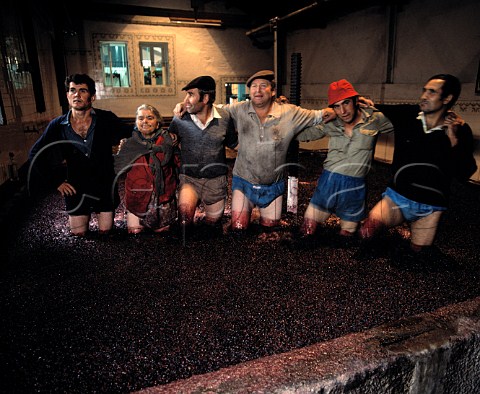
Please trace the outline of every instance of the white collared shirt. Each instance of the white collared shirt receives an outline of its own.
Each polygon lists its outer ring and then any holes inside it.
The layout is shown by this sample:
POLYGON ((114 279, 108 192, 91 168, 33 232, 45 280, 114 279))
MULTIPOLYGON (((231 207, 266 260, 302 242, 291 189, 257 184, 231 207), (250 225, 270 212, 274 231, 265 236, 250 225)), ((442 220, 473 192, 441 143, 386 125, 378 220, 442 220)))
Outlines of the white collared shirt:
POLYGON ((214 106, 212 106, 212 110, 205 124, 203 124, 195 114, 190 114, 193 121, 197 126, 198 127, 202 130, 206 129, 211 121, 215 118, 221 118, 221 117, 217 110, 214 106))
POLYGON ((423 111, 422 111, 418 113, 417 119, 422 121, 423 131, 427 134, 434 132, 432 131, 441 130, 445 130, 445 127, 447 127, 443 125, 434 127, 430 129, 429 130, 426 122, 425 115, 423 111))

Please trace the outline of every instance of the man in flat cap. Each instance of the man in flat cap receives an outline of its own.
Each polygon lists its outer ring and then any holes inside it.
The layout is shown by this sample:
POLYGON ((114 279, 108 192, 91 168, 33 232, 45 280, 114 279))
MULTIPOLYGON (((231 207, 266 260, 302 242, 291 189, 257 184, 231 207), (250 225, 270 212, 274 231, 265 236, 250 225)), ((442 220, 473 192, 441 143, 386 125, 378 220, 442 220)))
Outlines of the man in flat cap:
POLYGON ((284 175, 288 146, 297 133, 307 127, 320 122, 322 118, 323 111, 308 110, 289 104, 278 104, 275 100, 275 84, 273 70, 261 70, 250 77, 247 81, 247 86, 250 90, 250 101, 241 102, 223 106, 228 111, 235 121, 239 137, 239 149, 233 170, 232 185, 232 215, 231 226, 232 230, 244 230, 248 228, 253 208, 257 206, 260 212, 260 225, 271 228, 277 226, 280 222, 282 211, 283 195, 285 191, 285 184, 284 175))
POLYGON ((305 213, 301 233, 305 236, 313 236, 319 223, 324 223, 333 213, 340 218, 340 236, 352 236, 355 232, 359 223, 366 215, 365 201, 366 197, 366 189, 365 178, 370 170, 376 141, 379 134, 393 132, 393 126, 389 119, 373 107, 362 108, 358 101, 359 95, 350 82, 344 79, 330 83, 328 91, 328 105, 335 111, 336 119, 328 123, 322 123, 306 130, 297 137, 303 141, 314 140, 329 136, 329 147, 327 156, 323 164, 323 170, 319 178, 313 196, 305 213))
POLYGON ((236 230, 244 230, 248 228, 253 208, 257 206, 260 212, 260 225, 267 227, 274 227, 279 225, 281 219, 283 198, 285 190, 285 168, 287 151, 290 143, 300 131, 308 127, 321 122, 325 111, 307 110, 291 104, 280 104, 275 101, 275 84, 273 71, 267 70, 261 70, 254 74, 248 79, 246 84, 250 91, 250 101, 231 104, 224 107, 235 120, 239 137, 239 149, 233 170, 232 185, 232 212, 231 229, 236 230))
POLYGON ((234 149, 239 141, 231 117, 227 111, 213 106, 216 96, 216 82, 211 76, 199 76, 188 83, 182 90, 186 92, 185 98, 183 102, 186 111, 181 118, 174 117, 169 127, 169 132, 177 135, 180 147, 181 159, 180 180, 178 206, 180 223, 183 231, 191 229, 194 223, 196 209, 200 202, 204 204, 205 217, 204 223, 208 225, 218 225, 223 215, 227 193, 227 170, 225 146, 234 149))

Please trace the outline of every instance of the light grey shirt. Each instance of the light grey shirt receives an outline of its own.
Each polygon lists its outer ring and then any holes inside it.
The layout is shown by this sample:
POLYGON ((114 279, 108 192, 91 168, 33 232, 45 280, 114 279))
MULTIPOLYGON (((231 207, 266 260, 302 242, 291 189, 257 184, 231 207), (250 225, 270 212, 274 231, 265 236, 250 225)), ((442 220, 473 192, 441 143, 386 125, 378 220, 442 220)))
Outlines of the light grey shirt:
POLYGON ((290 104, 279 104, 274 102, 267 118, 262 125, 250 101, 246 101, 222 106, 222 108, 228 111, 234 120, 238 132, 239 146, 237 156, 233 170, 233 175, 240 177, 253 184, 269 185, 283 179, 286 162, 287 151, 290 143, 301 130, 319 123, 322 119, 322 110, 309 110, 290 104))

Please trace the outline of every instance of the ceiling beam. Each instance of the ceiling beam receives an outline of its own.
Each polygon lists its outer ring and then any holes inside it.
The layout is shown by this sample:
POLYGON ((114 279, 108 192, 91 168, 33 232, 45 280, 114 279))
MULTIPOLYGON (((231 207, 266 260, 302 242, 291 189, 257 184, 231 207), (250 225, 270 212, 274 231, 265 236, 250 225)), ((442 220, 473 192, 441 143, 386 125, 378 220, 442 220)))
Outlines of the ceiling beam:
MULTIPOLYGON (((99 3, 95 2, 94 6, 89 8, 82 17, 85 19, 94 19, 113 20, 118 19, 118 15, 129 16, 144 16, 155 17, 180 18, 193 21, 197 20, 221 20, 223 27, 250 27, 251 21, 248 15, 205 12, 194 10, 186 10, 172 9, 121 4, 99 3)), ((79 12, 77 7, 76 12, 79 12)))

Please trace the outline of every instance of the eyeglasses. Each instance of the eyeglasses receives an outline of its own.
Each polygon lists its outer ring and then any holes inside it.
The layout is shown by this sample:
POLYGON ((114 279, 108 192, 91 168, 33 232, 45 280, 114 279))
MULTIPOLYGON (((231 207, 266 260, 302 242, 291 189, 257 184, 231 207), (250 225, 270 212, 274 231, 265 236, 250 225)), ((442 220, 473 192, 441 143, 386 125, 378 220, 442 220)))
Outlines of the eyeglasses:
POLYGON ((69 88, 68 93, 72 94, 76 94, 77 92, 81 94, 85 94, 89 93, 89 90, 85 88, 81 88, 77 90, 76 88, 69 88))

